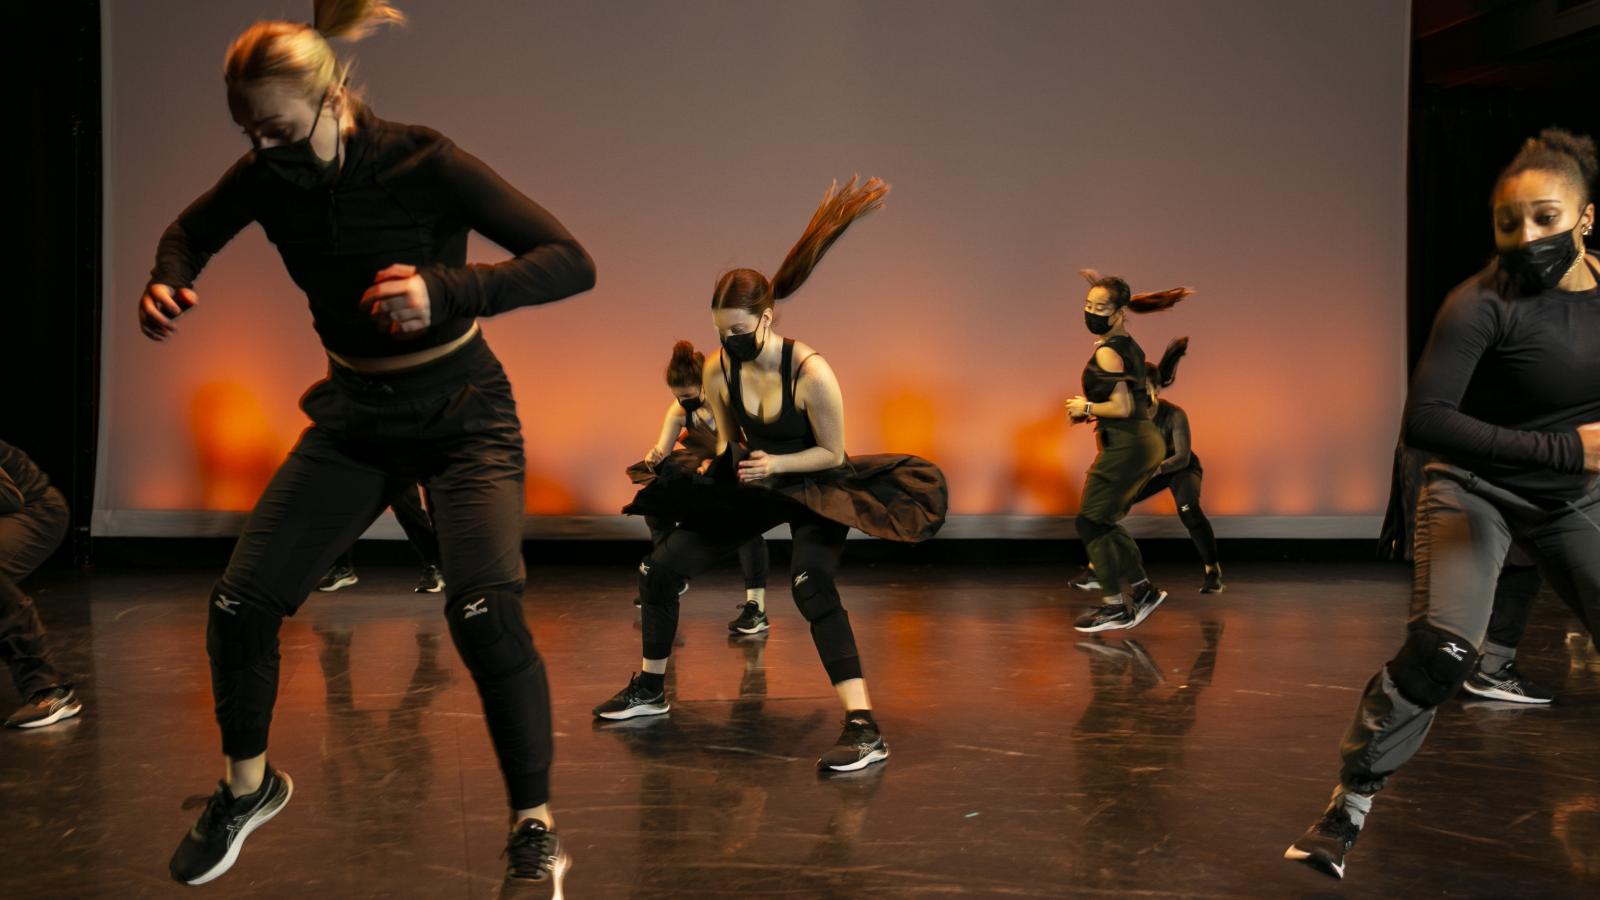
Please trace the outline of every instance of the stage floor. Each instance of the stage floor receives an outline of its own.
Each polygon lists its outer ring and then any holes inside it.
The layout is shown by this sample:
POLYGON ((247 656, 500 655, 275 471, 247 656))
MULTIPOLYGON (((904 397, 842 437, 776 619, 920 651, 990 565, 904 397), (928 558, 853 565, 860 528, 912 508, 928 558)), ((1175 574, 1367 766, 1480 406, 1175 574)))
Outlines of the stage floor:
MULTIPOLYGON (((1266 563, 1230 565, 1228 594, 1199 596, 1197 567, 1158 566, 1153 574, 1174 596, 1141 628, 1092 641, 1069 629, 1085 598, 1064 588, 1070 569, 1040 565, 846 565, 841 582, 892 759, 860 775, 819 779, 813 760, 838 734, 839 712, 802 620, 782 590, 774 590, 770 637, 731 641, 724 628, 741 594, 733 571, 700 578, 686 597, 671 717, 597 727, 588 710, 623 685, 640 656, 629 568, 539 567, 529 571, 527 610, 553 681, 557 758, 553 776, 557 823, 575 857, 568 897, 1594 897, 1600 894, 1600 664, 1582 642, 1566 640, 1567 612, 1556 602, 1541 603, 1520 664, 1561 696, 1552 708, 1510 710, 1453 701, 1441 713, 1426 748, 1381 798, 1341 883, 1280 859, 1284 849, 1319 813, 1336 776, 1337 744, 1365 679, 1399 646, 1410 573, 1396 564, 1266 563)), ((185 889, 167 880, 167 858, 198 811, 180 809, 186 795, 210 793, 220 772, 203 639, 210 572, 115 571, 41 578, 29 584, 65 661, 84 675, 85 716, 42 732, 0 734, 0 897, 99 897, 495 897, 503 868, 504 796, 473 688, 450 643, 437 597, 412 595, 412 569, 366 568, 357 587, 313 598, 283 629, 283 670, 271 755, 297 782, 292 804, 250 839, 237 866, 210 888, 185 889)))

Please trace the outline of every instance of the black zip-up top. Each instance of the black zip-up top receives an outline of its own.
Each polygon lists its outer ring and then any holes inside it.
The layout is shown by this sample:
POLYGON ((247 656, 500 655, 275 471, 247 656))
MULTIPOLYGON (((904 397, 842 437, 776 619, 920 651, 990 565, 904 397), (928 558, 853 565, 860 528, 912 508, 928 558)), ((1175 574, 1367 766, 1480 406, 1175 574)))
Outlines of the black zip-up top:
MULTIPOLYGON (((1583 449, 1577 426, 1600 420, 1600 290, 1569 292, 1552 289, 1530 296, 1506 296, 1496 267, 1492 265, 1453 290, 1440 311, 1412 380, 1405 418, 1406 442, 1548 507, 1581 498, 1591 481, 1583 471, 1583 449)), ((1584 262, 1596 270, 1596 258, 1590 255, 1584 262)))
POLYGON ((259 222, 280 253, 293 280, 305 292, 323 345, 331 352, 354 357, 383 357, 411 353, 450 342, 468 331, 475 317, 558 300, 592 288, 596 275, 591 257, 552 215, 511 186, 486 165, 431 128, 382 121, 363 105, 346 140, 342 168, 331 187, 306 189, 284 182, 248 152, 168 227, 160 240, 151 282, 190 288, 208 260, 248 223, 259 222), (429 290, 432 325, 422 334, 393 338, 360 308, 360 299, 378 272, 394 263, 414 264, 429 290), (475 230, 512 253, 514 258, 491 265, 466 265, 467 232, 475 230))

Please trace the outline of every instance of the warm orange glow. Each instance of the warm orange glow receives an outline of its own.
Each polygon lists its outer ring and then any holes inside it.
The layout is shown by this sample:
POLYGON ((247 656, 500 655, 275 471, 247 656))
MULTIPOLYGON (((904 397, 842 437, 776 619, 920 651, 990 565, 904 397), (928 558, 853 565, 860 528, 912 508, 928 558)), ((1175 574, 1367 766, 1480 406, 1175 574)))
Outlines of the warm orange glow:
POLYGON ((571 491, 562 483, 554 479, 530 472, 526 478, 524 491, 525 505, 525 512, 534 515, 571 515, 579 512, 579 506, 571 491))
MULTIPOLYGON (((1063 515, 1076 508, 1082 485, 1082 473, 1070 473, 1062 451, 1068 425, 1064 411, 1052 410, 1041 417, 1025 422, 1012 433, 1012 464, 1005 495, 999 506, 1005 511, 1028 514, 1063 515)), ((1085 429, 1080 433, 1093 439, 1085 429)))
POLYGON ((234 382, 212 382, 202 386, 192 397, 190 405, 190 425, 197 458, 202 507, 207 509, 246 510, 252 508, 286 453, 283 439, 271 426, 255 394, 247 386, 234 382))
POLYGON ((883 446, 899 453, 908 453, 931 459, 939 458, 937 446, 939 413, 932 399, 924 393, 909 389, 902 389, 891 394, 880 407, 878 427, 883 446))

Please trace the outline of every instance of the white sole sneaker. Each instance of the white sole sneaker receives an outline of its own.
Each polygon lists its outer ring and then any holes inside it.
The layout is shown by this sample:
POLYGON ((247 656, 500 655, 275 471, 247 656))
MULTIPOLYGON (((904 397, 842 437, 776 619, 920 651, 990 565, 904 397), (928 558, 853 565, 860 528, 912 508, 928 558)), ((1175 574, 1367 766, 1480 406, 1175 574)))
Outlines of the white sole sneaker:
POLYGON ((855 762, 841 766, 824 765, 823 768, 829 771, 844 772, 860 771, 870 765, 884 761, 889 757, 889 750, 886 746, 880 749, 875 750, 855 762))
POLYGON ((1285 851, 1284 859, 1302 863, 1309 867, 1342 880, 1345 869, 1345 865, 1320 857, 1316 857, 1292 845, 1285 851))
POLYGON ((1131 629, 1136 627, 1148 618, 1164 601, 1168 595, 1166 591, 1160 591, 1155 601, 1143 607, 1136 613, 1133 621, 1122 627, 1125 629, 1131 629))
POLYGON ((359 576, 351 575, 343 577, 328 585, 319 585, 316 589, 320 592, 334 592, 346 587, 359 583, 359 576))
POLYGON ((632 707, 621 711, 606 713, 596 713, 598 718, 614 721, 618 721, 647 716, 664 715, 670 711, 670 703, 657 705, 649 704, 632 707))
POLYGON ((73 718, 81 714, 83 708, 81 702, 75 700, 70 704, 62 707, 48 716, 38 720, 22 723, 12 726, 17 729, 23 730, 39 728, 51 725, 64 720, 73 718))
POLYGON ((279 771, 278 776, 285 783, 286 791, 282 801, 271 807, 249 821, 218 864, 198 877, 185 883, 189 885, 199 885, 207 883, 223 875, 235 864, 245 841, 252 832, 272 819, 284 808, 292 797, 294 787, 292 779, 285 772, 279 771))
POLYGON ((1469 681, 1462 685, 1464 690, 1478 697, 1494 700, 1527 705, 1546 705, 1551 703, 1554 698, 1535 698, 1501 689, 1497 686, 1485 688, 1475 686, 1469 681))

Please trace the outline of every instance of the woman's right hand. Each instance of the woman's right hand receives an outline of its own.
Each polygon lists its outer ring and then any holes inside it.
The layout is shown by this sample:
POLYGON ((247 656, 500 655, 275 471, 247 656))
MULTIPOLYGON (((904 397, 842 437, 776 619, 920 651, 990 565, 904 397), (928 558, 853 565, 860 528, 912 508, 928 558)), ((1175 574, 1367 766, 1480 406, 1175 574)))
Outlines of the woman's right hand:
POLYGON ((1593 474, 1600 474, 1600 421, 1583 425, 1577 429, 1582 442, 1584 471, 1593 474))
POLYGON ((198 298, 194 290, 187 288, 175 289, 166 284, 152 283, 146 287, 139 304, 139 319, 142 333, 151 340, 162 341, 177 332, 173 320, 197 304, 198 298))
POLYGON ((652 468, 665 458, 665 454, 661 452, 658 447, 651 447, 644 458, 645 463, 652 468))

